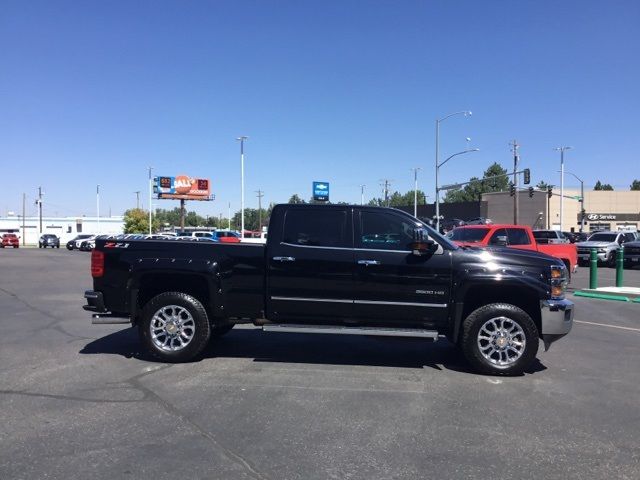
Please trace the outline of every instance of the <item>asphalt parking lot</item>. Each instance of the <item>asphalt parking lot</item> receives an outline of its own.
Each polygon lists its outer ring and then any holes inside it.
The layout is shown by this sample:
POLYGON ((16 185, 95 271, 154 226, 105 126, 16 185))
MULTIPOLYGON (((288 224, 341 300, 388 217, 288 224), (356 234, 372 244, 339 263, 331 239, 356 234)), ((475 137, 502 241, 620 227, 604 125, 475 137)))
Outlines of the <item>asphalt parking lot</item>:
MULTIPOLYGON (((135 331, 120 325, 91 326, 90 315, 81 309, 83 291, 91 286, 88 253, 59 250, 0 250, 0 479, 173 478, 246 479, 293 479, 554 478, 640 479, 640 304, 575 298, 577 320, 572 332, 546 352, 539 351, 539 363, 528 374, 513 378, 487 377, 471 372, 454 347, 445 340, 432 344, 411 340, 263 333, 252 327, 240 327, 212 343, 201 361, 173 366, 150 361, 139 350, 135 331)), ((640 270, 624 271, 628 286, 640 286, 640 270)), ((587 286, 588 268, 574 275, 572 287, 587 286)), ((601 269, 600 285, 613 284, 614 269, 601 269)))

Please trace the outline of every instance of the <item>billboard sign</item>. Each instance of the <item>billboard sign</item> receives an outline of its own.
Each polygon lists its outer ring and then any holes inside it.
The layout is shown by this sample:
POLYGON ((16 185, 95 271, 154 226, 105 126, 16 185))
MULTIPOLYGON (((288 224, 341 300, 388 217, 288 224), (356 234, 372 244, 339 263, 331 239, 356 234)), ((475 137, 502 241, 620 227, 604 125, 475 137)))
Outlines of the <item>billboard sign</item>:
POLYGON ((329 182, 324 182, 314 181, 312 185, 313 199, 316 201, 329 201, 329 182))
POLYGON ((159 199, 173 199, 196 200, 213 200, 210 189, 210 179, 191 178, 185 175, 179 175, 174 177, 160 176, 155 178, 154 193, 156 193, 159 199))

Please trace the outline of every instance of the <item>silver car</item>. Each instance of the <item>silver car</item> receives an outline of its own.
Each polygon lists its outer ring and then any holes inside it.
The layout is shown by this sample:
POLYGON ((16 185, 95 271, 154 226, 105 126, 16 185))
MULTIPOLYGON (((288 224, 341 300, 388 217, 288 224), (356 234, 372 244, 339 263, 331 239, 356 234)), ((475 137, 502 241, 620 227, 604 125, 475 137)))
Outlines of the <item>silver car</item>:
POLYGON ((580 242, 576 243, 579 265, 584 266, 588 265, 590 258, 591 249, 596 249, 598 262, 607 265, 611 267, 615 267, 616 259, 616 254, 623 244, 627 242, 631 242, 635 240, 635 235, 631 232, 602 231, 592 234, 586 242, 580 242))

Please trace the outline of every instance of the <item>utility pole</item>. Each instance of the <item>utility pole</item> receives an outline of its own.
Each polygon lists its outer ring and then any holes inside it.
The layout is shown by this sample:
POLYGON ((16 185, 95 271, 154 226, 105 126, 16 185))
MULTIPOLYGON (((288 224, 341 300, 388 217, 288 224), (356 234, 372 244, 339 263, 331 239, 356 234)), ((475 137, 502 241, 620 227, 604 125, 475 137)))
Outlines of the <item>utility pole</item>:
POLYGON ((363 205, 364 203, 364 190, 366 186, 367 185, 364 184, 360 185, 361 191, 361 203, 359 204, 363 205))
POLYGON ((136 209, 140 210, 140 203, 139 199, 141 191, 136 191, 134 192, 136 195, 136 209))
POLYGON ((185 211, 185 201, 184 199, 180 199, 180 227, 182 231, 184 231, 185 211))
POLYGON ((148 225, 149 235, 153 234, 152 233, 152 194, 153 190, 152 177, 152 171, 153 167, 149 166, 148 169, 148 178, 149 186, 148 184, 149 192, 149 214, 148 225))
POLYGON ((391 182, 392 181, 388 179, 384 179, 380 181, 384 183, 379 184, 383 187, 384 201, 386 207, 389 207, 389 189, 391 182))
POLYGON ((231 202, 229 202, 228 205, 228 230, 231 230, 231 202))
POLYGON ((514 224, 518 225, 519 219, 519 209, 518 186, 518 176, 516 172, 518 171, 518 164, 519 158, 518 153, 518 149, 520 146, 517 142, 517 140, 513 140, 511 144, 514 157, 513 183, 515 187, 514 202, 514 224))
POLYGON ((562 231, 563 229, 563 217, 564 195, 564 152, 573 148, 570 146, 563 146, 555 148, 556 151, 560 151, 561 157, 561 174, 560 197, 560 221, 559 230, 562 231))
POLYGON ((259 205, 258 211, 259 219, 258 231, 262 233, 262 217, 261 215, 262 211, 261 204, 261 200, 264 195, 264 191, 259 190, 257 191, 256 191, 258 199, 259 205))
POLYGON ((24 247, 26 244, 26 226, 25 222, 26 208, 26 195, 27 194, 23 193, 23 197, 22 216, 22 238, 23 242, 22 243, 24 247))
POLYGON ((414 173, 414 217, 418 218, 417 217, 417 193, 418 183, 417 179, 418 171, 422 169, 419 167, 415 167, 411 169, 414 173))

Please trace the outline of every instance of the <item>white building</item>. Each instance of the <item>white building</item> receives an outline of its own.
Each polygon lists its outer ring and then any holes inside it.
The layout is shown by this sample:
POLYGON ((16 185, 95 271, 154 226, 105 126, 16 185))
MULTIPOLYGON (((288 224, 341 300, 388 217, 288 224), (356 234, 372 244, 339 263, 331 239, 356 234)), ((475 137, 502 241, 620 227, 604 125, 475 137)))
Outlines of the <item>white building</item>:
POLYGON ((4 233, 15 233, 21 237, 20 244, 36 245, 41 234, 56 234, 61 240, 61 245, 80 234, 122 234, 124 229, 124 217, 120 216, 106 217, 92 217, 42 217, 42 230, 40 230, 40 217, 26 217, 10 215, 5 217, 0 217, 0 235, 4 233))

